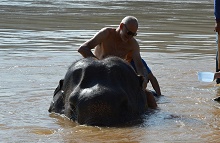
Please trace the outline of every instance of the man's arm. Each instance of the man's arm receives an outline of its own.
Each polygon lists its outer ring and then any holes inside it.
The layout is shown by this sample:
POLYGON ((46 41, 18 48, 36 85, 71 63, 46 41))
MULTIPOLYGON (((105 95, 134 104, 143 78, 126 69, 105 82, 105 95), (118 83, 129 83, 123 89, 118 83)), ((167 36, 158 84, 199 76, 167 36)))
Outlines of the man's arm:
POLYGON ((147 78, 147 74, 148 74, 146 69, 145 69, 143 64, 142 61, 140 54, 140 49, 138 44, 137 41, 135 41, 134 48, 132 55, 132 58, 134 62, 136 68, 137 74, 144 77, 143 88, 144 90, 147 86, 147 80, 148 82, 147 78))
POLYGON ((79 47, 78 51, 82 56, 86 58, 87 57, 93 57, 98 58, 92 53, 91 49, 95 48, 98 44, 102 43, 107 36, 108 36, 109 32, 107 28, 104 28, 100 30, 94 37, 87 41, 79 47))
POLYGON ((161 92, 159 84, 156 78, 153 74, 152 72, 148 74, 148 77, 150 81, 153 88, 157 94, 157 95, 161 95, 161 92))

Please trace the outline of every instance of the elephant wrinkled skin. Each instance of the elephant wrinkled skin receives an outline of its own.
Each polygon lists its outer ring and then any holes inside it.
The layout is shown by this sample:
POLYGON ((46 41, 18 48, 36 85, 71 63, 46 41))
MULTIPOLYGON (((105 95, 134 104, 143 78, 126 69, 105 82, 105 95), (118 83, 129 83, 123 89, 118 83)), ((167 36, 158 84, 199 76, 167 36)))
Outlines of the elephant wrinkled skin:
POLYGON ((141 87, 143 81, 136 74, 132 67, 122 59, 115 57, 109 57, 102 60, 98 60, 94 58, 85 58, 75 62, 70 66, 63 80, 60 80, 59 84, 54 93, 53 100, 50 105, 49 112, 53 112, 63 114, 69 118, 81 124, 104 126, 114 126, 123 123, 139 116, 144 113, 147 109, 147 101, 146 96, 144 92, 141 87))

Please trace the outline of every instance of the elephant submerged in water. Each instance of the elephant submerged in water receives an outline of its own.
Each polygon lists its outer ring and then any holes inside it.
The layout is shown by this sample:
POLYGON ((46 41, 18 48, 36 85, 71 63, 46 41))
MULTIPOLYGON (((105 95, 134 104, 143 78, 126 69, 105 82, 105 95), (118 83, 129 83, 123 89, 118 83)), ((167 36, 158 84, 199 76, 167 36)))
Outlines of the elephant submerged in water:
POLYGON ((119 125, 126 122, 138 117, 147 111, 148 108, 147 103, 147 99, 145 93, 142 89, 142 78, 138 76, 130 65, 123 60, 119 58, 115 57, 109 57, 102 60, 98 60, 92 57, 90 58, 85 58, 75 62, 70 66, 64 78, 60 81, 58 86, 54 92, 53 100, 50 105, 49 112, 53 112, 63 114, 70 119, 79 123, 80 124, 94 125, 101 126, 112 126, 119 125))

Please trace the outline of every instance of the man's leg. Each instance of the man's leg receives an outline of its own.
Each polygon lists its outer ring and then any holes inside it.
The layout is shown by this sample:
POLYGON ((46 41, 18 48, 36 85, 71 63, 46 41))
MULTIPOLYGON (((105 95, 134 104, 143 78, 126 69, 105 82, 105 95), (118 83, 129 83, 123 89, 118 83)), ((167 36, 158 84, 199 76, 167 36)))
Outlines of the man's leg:
MULTIPOLYGON (((218 69, 218 51, 216 54, 216 72, 220 71, 218 69)), ((217 85, 218 84, 220 83, 220 79, 218 77, 216 80, 217 85)))
MULTIPOLYGON (((216 40, 217 42, 217 46, 216 59, 216 72, 219 72, 220 67, 218 67, 218 55, 219 57, 218 52, 218 40, 216 40)), ((217 78, 216 81, 217 85, 218 84, 220 83, 220 78, 217 78)), ((217 36, 218 38, 218 33, 217 36)))
POLYGON ((145 92, 147 99, 148 107, 154 109, 158 108, 157 107, 157 104, 155 99, 152 93, 150 93, 152 92, 146 89, 145 92))
MULTIPOLYGON (((152 92, 147 89, 146 88, 145 92, 147 99, 147 103, 149 108, 156 109, 157 108, 157 104, 153 94, 152 93, 152 92)), ((149 67, 148 67, 146 63, 142 58, 142 61, 148 73, 151 73, 151 71, 149 67)), ((136 70, 135 65, 133 59, 130 63, 136 72, 136 70)))

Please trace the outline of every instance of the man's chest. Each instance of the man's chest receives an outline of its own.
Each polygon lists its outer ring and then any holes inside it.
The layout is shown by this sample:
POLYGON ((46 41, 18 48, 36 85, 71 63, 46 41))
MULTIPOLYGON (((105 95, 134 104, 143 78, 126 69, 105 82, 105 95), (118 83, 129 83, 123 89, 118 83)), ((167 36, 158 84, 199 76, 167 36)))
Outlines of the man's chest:
POLYGON ((110 40, 110 41, 102 43, 101 46, 104 51, 108 53, 116 53, 127 54, 130 50, 131 52, 131 46, 127 43, 120 43, 113 41, 115 40, 110 40))

